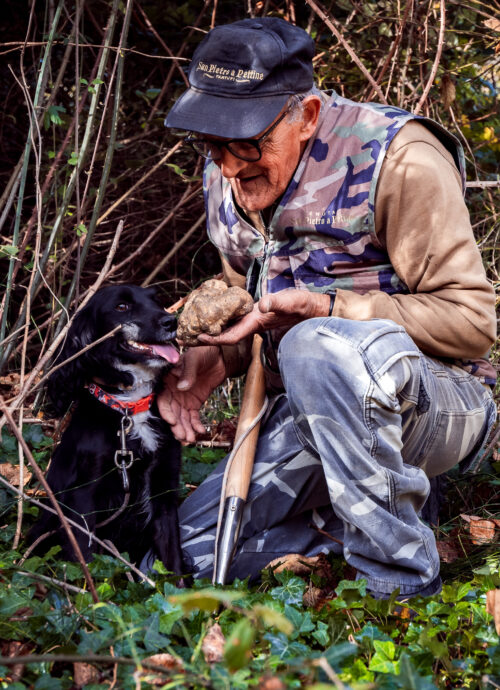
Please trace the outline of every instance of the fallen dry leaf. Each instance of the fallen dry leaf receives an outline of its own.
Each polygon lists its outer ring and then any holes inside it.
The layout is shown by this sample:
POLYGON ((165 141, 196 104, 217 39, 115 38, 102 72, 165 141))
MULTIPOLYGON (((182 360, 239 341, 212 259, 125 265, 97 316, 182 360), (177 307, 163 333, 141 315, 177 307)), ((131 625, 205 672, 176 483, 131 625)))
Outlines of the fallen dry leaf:
POLYGON ((275 574, 285 570, 290 571, 297 575, 309 575, 314 569, 318 562, 318 556, 310 557, 306 557, 299 554, 288 554, 273 560, 267 564, 266 568, 271 568, 275 574))
MULTIPOLYGON (((165 668, 166 671, 184 671, 183 660, 168 653, 159 653, 146 658, 143 660, 165 668)), ((137 671, 134 673, 134 677, 139 684, 143 681, 148 683, 149 685, 160 686, 165 685, 166 680, 166 676, 149 669, 144 669, 141 671, 137 671)))
POLYGON ((20 379, 20 375, 21 374, 12 372, 4 376, 0 376, 0 385, 5 386, 10 386, 14 385, 19 384, 20 379))
POLYGON ((498 32, 500 32, 500 19, 498 19, 493 17, 489 19, 484 21, 483 23, 486 27, 498 32))
POLYGON ((461 514, 461 518, 469 524, 469 529, 471 536, 471 540, 473 544, 483 544, 495 541, 495 532, 497 527, 500 527, 500 520, 494 519, 484 519, 477 516, 472 516, 464 514, 461 514))
POLYGON ((454 84, 451 78, 448 74, 444 74, 442 78, 441 83, 440 90, 443 106, 447 110, 456 98, 456 89, 454 84))
MULTIPOLYGON (((0 645, 0 652, 4 657, 24 656, 33 652, 34 647, 31 643, 27 643, 19 641, 11 640, 10 641, 4 640, 0 645)), ((25 664, 21 663, 10 666, 7 678, 11 683, 15 683, 21 680, 21 679, 24 674, 25 664)))
POLYGON ((90 664, 80 662, 76 662, 73 664, 74 668, 74 686, 77 688, 81 688, 85 685, 99 683, 99 670, 90 664))
POLYGON ((313 586, 311 583, 306 589, 303 595, 303 602, 304 606, 309 607, 315 608, 321 603, 325 601, 325 593, 323 589, 313 586))
POLYGON ((487 591, 486 600, 486 608, 487 612, 493 616, 496 630, 497 634, 500 635, 500 590, 498 589, 487 591))
POLYGON ((168 653, 159 653, 146 658, 144 660, 159 666, 162 666, 170 670, 183 670, 184 667, 182 659, 174 656, 168 653))
POLYGON ((201 648, 206 662, 209 663, 218 663, 222 661, 223 657, 224 646, 226 641, 219 623, 214 623, 207 632, 203 640, 201 648))
MULTIPOLYGON (((20 483, 20 470, 19 466, 8 463, 0 463, 0 474, 8 481, 14 486, 19 487, 20 483)), ((25 467, 23 475, 23 486, 27 484, 30 480, 32 475, 25 467)))
POLYGON ((452 563, 462 556, 454 541, 450 540, 440 540, 436 542, 436 543, 439 556, 441 561, 445 563, 452 563))
POLYGON ((259 678, 258 690, 286 690, 286 686, 279 678, 275 676, 266 675, 259 678))

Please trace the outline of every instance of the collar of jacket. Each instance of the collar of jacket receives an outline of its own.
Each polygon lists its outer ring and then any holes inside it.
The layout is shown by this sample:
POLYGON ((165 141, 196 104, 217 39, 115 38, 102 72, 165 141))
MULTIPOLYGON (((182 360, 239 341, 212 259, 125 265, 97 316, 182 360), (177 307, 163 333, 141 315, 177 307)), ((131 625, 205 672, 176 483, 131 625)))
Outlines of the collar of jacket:
POLYGON ((90 394, 105 405, 124 414, 134 415, 143 412, 148 411, 155 396, 153 393, 136 401, 124 401, 119 399, 118 397, 106 392, 95 383, 91 383, 87 387, 90 394))

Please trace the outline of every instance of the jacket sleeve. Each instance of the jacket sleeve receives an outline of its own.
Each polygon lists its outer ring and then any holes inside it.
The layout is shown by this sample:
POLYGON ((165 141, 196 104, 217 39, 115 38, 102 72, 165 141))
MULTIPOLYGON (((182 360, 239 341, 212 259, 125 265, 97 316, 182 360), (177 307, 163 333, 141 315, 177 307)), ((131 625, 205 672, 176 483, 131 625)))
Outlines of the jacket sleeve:
POLYGON ((422 124, 411 122, 404 126, 391 143, 379 177, 375 207, 375 220, 378 239, 386 249, 397 274, 408 286, 410 293, 392 295, 379 291, 371 291, 363 295, 339 289, 335 303, 334 315, 353 319, 388 318, 403 326, 419 347, 429 355, 452 358, 471 358, 484 356, 494 341, 496 332, 493 288, 487 279, 479 251, 474 238, 467 209, 462 196, 460 177, 450 154, 433 134, 422 124))

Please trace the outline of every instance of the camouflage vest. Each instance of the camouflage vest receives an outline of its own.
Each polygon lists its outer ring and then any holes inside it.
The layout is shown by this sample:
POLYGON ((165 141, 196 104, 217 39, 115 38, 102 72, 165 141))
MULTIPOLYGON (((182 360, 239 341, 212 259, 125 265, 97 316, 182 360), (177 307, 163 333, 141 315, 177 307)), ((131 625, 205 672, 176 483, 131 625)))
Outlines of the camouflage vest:
MULTIPOLYGON (((295 288, 321 292, 330 292, 338 288, 353 290, 361 294, 374 289, 392 294, 409 291, 390 263, 386 250, 380 244, 375 233, 375 196, 378 178, 388 146, 401 127, 416 116, 395 107, 351 102, 334 94, 324 105, 315 135, 309 142, 290 182, 273 215, 265 237, 235 208, 229 182, 221 176, 219 168, 212 162, 205 168, 204 183, 208 233, 211 240, 232 267, 241 274, 257 277, 255 286, 251 285, 255 297, 289 288, 295 288)), ((425 118, 417 118, 430 128, 453 154, 464 177, 463 153, 458 141, 438 124, 425 118)))
MULTIPOLYGON (((390 294, 409 292, 408 288, 396 273, 375 233, 375 197, 378 178, 389 144, 400 129, 415 116, 398 108, 370 103, 356 103, 334 94, 324 103, 315 135, 310 139, 292 178, 276 209, 264 237, 235 206, 230 185, 213 162, 206 165, 204 177, 204 187, 208 236, 233 269, 247 277, 247 288, 256 299, 265 294, 292 288, 329 293, 339 288, 363 294, 371 290, 381 290, 390 294)), ((442 142, 453 155, 465 185, 464 156, 457 139, 432 120, 418 117, 442 142)), ((276 350, 282 333, 270 331, 264 336, 264 357, 267 367, 269 387, 279 388, 279 381, 270 372, 278 373, 276 350)))

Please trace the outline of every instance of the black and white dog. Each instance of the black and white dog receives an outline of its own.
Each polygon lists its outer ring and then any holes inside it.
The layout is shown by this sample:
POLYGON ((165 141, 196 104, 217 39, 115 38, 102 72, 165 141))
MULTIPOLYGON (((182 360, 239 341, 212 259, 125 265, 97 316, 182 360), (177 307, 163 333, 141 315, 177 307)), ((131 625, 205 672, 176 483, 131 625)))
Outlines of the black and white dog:
MULTIPOLYGON (((54 363, 62 362, 118 326, 116 334, 82 354, 53 373, 48 382, 48 393, 55 415, 63 415, 73 402, 77 402, 71 419, 51 460, 47 480, 67 516, 80 523, 102 540, 109 539, 120 552, 127 552, 132 562, 139 563, 150 548, 169 570, 181 575, 182 567, 177 510, 180 463, 180 444, 175 440, 169 427, 159 416, 155 400, 155 389, 166 368, 177 362, 179 355, 173 343, 176 331, 176 319, 157 304, 154 288, 143 289, 129 284, 101 288, 75 317, 64 346, 54 363)), ((51 545, 61 544, 63 558, 74 559, 73 551, 55 514, 43 511, 27 537, 31 543, 48 531, 57 531, 39 545, 45 550, 51 545)), ((99 550, 89 537, 78 530, 73 531, 87 561, 99 550)))

